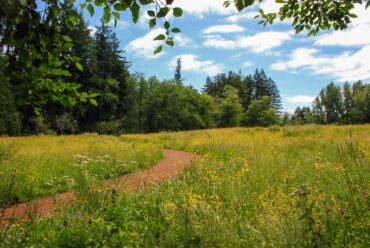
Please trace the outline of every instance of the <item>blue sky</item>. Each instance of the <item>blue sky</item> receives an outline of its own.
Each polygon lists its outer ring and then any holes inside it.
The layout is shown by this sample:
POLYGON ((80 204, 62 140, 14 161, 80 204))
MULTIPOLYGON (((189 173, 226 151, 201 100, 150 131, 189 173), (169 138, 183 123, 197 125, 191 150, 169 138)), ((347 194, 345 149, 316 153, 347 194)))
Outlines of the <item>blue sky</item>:
MULTIPOLYGON (((168 47, 159 55, 153 55, 154 48, 159 44, 152 39, 161 32, 160 27, 149 30, 146 13, 142 10, 139 23, 133 24, 128 13, 123 14, 115 30, 121 42, 121 46, 128 60, 132 62, 131 72, 143 72, 147 76, 155 75, 160 79, 173 79, 176 58, 182 57, 185 83, 199 89, 203 87, 206 77, 231 70, 237 71, 241 69, 245 75, 253 73, 256 68, 263 68, 268 76, 272 77, 277 84, 282 96, 284 110, 293 111, 296 106, 310 106, 313 99, 325 85, 332 81, 341 84, 347 81, 362 80, 369 83, 370 75, 370 19, 369 10, 365 10, 363 6, 358 6, 354 11, 358 16, 346 31, 336 31, 322 32, 315 37, 309 37, 304 33, 295 36, 288 21, 265 27, 257 24, 258 20, 253 19, 259 7, 263 8, 266 12, 271 12, 280 7, 272 0, 266 0, 260 5, 247 9, 240 13, 230 6, 227 10, 223 6, 224 0, 175 0, 175 5, 182 7, 184 11, 183 18, 170 18, 172 26, 181 27, 182 33, 175 36, 175 48, 168 47)), ((93 31, 102 15, 98 9, 92 19, 85 10, 84 14, 93 31)))

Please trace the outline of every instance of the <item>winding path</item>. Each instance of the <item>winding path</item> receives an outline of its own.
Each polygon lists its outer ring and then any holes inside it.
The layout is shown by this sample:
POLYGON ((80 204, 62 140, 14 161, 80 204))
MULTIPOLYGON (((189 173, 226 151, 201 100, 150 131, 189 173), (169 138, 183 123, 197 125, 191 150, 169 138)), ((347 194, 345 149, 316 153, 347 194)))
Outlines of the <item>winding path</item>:
MULTIPOLYGON (((104 185, 116 189, 117 191, 130 192, 135 192, 140 190, 141 188, 158 184, 176 177, 194 162, 197 157, 191 153, 165 149, 164 152, 164 158, 153 167, 122 176, 105 182, 104 185)), ((69 203, 77 200, 74 192, 65 192, 55 196, 51 196, 35 200, 30 202, 17 204, 4 209, 0 209, 0 229, 4 228, 11 223, 30 220, 29 219, 46 217, 54 213, 56 209, 61 208, 69 203)))

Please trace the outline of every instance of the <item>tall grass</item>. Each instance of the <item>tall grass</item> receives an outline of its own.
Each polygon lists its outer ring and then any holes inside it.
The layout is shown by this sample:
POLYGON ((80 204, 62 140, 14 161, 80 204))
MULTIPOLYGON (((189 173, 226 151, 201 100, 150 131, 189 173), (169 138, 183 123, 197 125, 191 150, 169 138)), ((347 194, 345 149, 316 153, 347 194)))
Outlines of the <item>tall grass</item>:
POLYGON ((144 135, 130 135, 120 138, 126 142, 134 143, 137 148, 149 144, 158 148, 164 147, 189 151, 199 154, 200 158, 194 166, 179 177, 160 186, 136 193, 122 194, 110 188, 102 188, 98 190, 87 189, 76 204, 69 207, 52 218, 18 226, 14 225, 0 235, 4 247, 28 246, 53 247, 252 247, 368 247, 370 231, 369 217, 370 199, 370 126, 321 126, 289 127, 269 129, 258 128, 250 129, 238 128, 144 135))
POLYGON ((158 148, 152 145, 148 144, 137 146, 135 142, 127 143, 116 137, 112 136, 102 136, 91 134, 92 135, 72 136, 44 136, 32 137, 0 138, 0 157, 1 161, 0 172, 0 207, 9 205, 14 203, 28 201, 36 198, 61 192, 73 190, 77 188, 77 181, 82 170, 88 175, 88 184, 98 183, 107 179, 131 172, 138 169, 147 167, 159 161, 162 156, 162 151, 158 148))

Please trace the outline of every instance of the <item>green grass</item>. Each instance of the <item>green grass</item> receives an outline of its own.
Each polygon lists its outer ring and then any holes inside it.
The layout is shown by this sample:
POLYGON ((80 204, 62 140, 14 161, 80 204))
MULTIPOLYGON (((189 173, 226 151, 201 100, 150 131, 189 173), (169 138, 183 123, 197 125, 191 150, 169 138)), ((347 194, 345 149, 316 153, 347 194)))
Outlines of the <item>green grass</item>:
POLYGON ((145 168, 154 164, 162 158, 162 150, 149 144, 137 146, 135 142, 125 142, 121 139, 113 136, 84 135, 82 136, 46 136, 32 137, 0 138, 0 207, 20 202, 28 201, 32 199, 61 192, 73 190, 78 187, 78 180, 81 173, 87 173, 87 184, 97 184, 107 179, 132 172, 141 168, 145 168))
POLYGON ((105 189, 99 193, 85 188, 80 190, 79 201, 51 218, 21 225, 14 225, 0 235, 4 247, 28 246, 53 247, 253 247, 369 247, 370 215, 370 125, 354 126, 320 126, 259 128, 249 129, 244 128, 222 129, 143 135, 125 135, 119 140, 136 145, 137 149, 149 145, 159 150, 163 147, 194 152, 200 156, 198 162, 178 178, 158 186, 138 193, 118 194, 110 189, 105 189))

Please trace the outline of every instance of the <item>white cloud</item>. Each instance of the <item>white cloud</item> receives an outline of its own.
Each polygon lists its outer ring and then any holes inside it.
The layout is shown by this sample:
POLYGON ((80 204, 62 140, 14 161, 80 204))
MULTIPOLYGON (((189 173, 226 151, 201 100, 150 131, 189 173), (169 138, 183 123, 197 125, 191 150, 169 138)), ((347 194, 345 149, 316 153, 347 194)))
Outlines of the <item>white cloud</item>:
POLYGON ((245 28, 238 25, 232 24, 230 25, 219 25, 211 26, 209 27, 204 30, 203 31, 204 34, 223 33, 238 33, 242 32, 246 30, 245 28))
POLYGON ((235 23, 243 21, 250 20, 254 19, 255 16, 259 14, 258 13, 257 11, 249 11, 251 12, 242 13, 235 15, 230 16, 226 18, 227 21, 233 23, 235 23))
POLYGON ((311 96, 302 95, 299 95, 295 96, 286 96, 284 97, 286 102, 297 104, 310 104, 314 101, 315 97, 311 96))
POLYGON ((324 46, 357 46, 370 45, 370 37, 369 33, 370 27, 370 16, 367 9, 365 11, 365 6, 357 5, 353 12, 359 17, 354 18, 352 23, 346 30, 342 31, 332 31, 331 33, 318 36, 315 42, 315 45, 324 46))
POLYGON ((265 52, 269 51, 274 48, 281 46, 284 42, 291 39, 291 35, 287 32, 281 32, 269 31, 267 32, 261 32, 256 34, 252 36, 242 36, 238 38, 231 40, 227 40, 220 36, 216 35, 207 36, 205 41, 203 43, 204 46, 211 47, 227 49, 232 49, 247 48, 256 53, 265 52))
POLYGON ((246 12, 227 17, 226 20, 232 23, 235 23, 249 20, 254 19, 255 16, 259 14, 259 12, 255 10, 261 8, 263 9, 265 13, 273 13, 278 12, 282 4, 276 3, 275 0, 265 0, 260 4, 252 5, 243 11, 248 11, 246 12), (249 11, 246 10, 251 10, 249 11))
POLYGON ((177 59, 181 56, 182 64, 182 70, 185 71, 201 72, 210 75, 214 75, 221 72, 222 70, 222 65, 218 64, 216 64, 211 60, 207 60, 203 61, 199 60, 198 56, 193 54, 185 54, 177 56, 174 59, 169 62, 169 66, 174 67, 176 66, 177 59))
POLYGON ((174 35, 175 46, 184 47, 196 47, 193 40, 187 36, 184 35, 180 33, 174 35))
POLYGON ((153 41, 154 38, 158 35, 164 32, 164 29, 160 28, 156 28, 158 29, 154 29, 145 35, 141 37, 135 39, 130 42, 125 46, 125 50, 130 53, 141 56, 148 59, 154 59, 158 58, 164 54, 165 52, 163 51, 155 56, 153 53, 158 45, 159 46, 162 42, 160 41, 153 41))
POLYGON ((225 15, 237 12, 237 11, 234 5, 232 4, 227 8, 226 9, 223 5, 225 1, 226 0, 203 0, 199 1, 182 0, 178 0, 174 1, 173 6, 180 7, 185 11, 189 13, 190 14, 195 15, 202 18, 205 14, 209 13, 213 13, 223 15, 225 15))
POLYGON ((253 63, 249 61, 247 61, 243 63, 242 66, 245 67, 249 67, 253 66, 253 63))
POLYGON ((345 52, 335 55, 321 55, 319 49, 309 48, 301 48, 295 49, 286 61, 280 61, 277 63, 271 65, 270 68, 274 70, 282 70, 307 69, 318 75, 328 75, 333 77, 337 80, 342 81, 366 80, 370 79, 370 45, 368 45, 355 52, 345 52))
POLYGON ((276 1, 274 0, 266 0, 262 2, 262 4, 258 7, 264 10, 264 13, 274 13, 278 12, 280 8, 283 5, 280 3, 276 3, 276 1))

